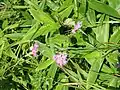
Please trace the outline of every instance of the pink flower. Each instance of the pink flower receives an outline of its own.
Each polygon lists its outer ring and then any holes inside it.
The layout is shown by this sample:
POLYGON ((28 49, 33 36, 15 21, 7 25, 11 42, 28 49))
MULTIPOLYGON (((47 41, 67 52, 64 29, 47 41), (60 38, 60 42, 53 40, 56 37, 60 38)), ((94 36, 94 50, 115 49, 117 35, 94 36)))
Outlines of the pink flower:
POLYGON ((82 27, 82 22, 79 22, 78 20, 77 24, 74 25, 74 30, 73 28, 72 33, 75 33, 78 29, 82 27))
POLYGON ((36 43, 30 48, 32 52, 33 57, 34 56, 37 56, 37 51, 39 46, 38 43, 34 42, 36 43))
POLYGON ((67 54, 61 53, 59 53, 55 55, 54 54, 53 58, 60 67, 63 67, 66 63, 67 65, 68 60, 67 62, 67 54))

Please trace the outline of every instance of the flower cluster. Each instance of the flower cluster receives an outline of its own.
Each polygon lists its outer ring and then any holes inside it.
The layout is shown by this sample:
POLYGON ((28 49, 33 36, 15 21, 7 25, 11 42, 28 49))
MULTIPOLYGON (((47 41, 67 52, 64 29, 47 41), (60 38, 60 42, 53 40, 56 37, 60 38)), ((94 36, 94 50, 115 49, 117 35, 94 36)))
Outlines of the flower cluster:
POLYGON ((37 56, 37 51, 39 46, 38 43, 34 42, 36 43, 29 49, 33 52, 32 53, 33 56, 37 56))
POLYGON ((58 66, 59 65, 61 67, 63 67, 66 63, 67 65, 68 60, 67 62, 67 54, 63 53, 59 53, 55 55, 54 54, 53 58, 56 62, 58 66))
POLYGON ((78 29, 82 27, 82 22, 79 22, 78 20, 77 24, 74 25, 74 30, 73 28, 72 33, 75 33, 78 29))

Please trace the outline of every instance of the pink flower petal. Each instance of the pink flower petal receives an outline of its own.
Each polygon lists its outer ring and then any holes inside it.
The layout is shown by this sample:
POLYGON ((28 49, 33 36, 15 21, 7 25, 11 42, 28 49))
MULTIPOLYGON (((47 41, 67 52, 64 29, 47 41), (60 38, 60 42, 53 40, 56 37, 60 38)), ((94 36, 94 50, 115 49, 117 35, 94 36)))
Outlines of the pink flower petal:
POLYGON ((37 56, 37 51, 39 46, 38 43, 36 43, 30 48, 33 56, 37 56))
POLYGON ((67 65, 68 60, 67 62, 67 54, 61 53, 54 55, 53 58, 60 67, 63 67, 66 63, 67 65))
POLYGON ((74 25, 74 30, 73 28, 72 33, 75 33, 78 29, 82 27, 82 22, 79 22, 78 20, 77 24, 74 25))

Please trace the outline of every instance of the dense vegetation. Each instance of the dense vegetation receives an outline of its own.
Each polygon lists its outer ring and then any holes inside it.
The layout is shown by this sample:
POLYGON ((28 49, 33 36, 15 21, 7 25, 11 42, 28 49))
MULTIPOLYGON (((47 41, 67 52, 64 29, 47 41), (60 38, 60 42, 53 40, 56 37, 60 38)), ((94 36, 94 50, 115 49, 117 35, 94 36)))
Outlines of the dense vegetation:
POLYGON ((0 0, 0 90, 107 90, 120 90, 120 28, 120 0, 0 0))

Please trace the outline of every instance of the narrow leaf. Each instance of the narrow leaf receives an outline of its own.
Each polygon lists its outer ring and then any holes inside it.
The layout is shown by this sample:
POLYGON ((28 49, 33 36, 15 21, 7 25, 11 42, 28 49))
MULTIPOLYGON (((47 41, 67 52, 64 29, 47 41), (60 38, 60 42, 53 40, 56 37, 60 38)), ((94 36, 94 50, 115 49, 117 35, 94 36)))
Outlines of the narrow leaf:
POLYGON ((54 60, 47 60, 44 62, 40 63, 36 69, 36 71, 38 71, 46 68, 54 62, 54 60))
POLYGON ((39 22, 47 24, 54 23, 55 23, 53 19, 46 13, 41 10, 29 9, 31 10, 29 10, 31 14, 34 18, 36 20, 39 22))
POLYGON ((89 5, 89 7, 99 12, 107 14, 114 17, 120 18, 120 16, 117 11, 108 5, 105 4, 99 1, 97 1, 91 0, 93 1, 88 1, 89 5))

